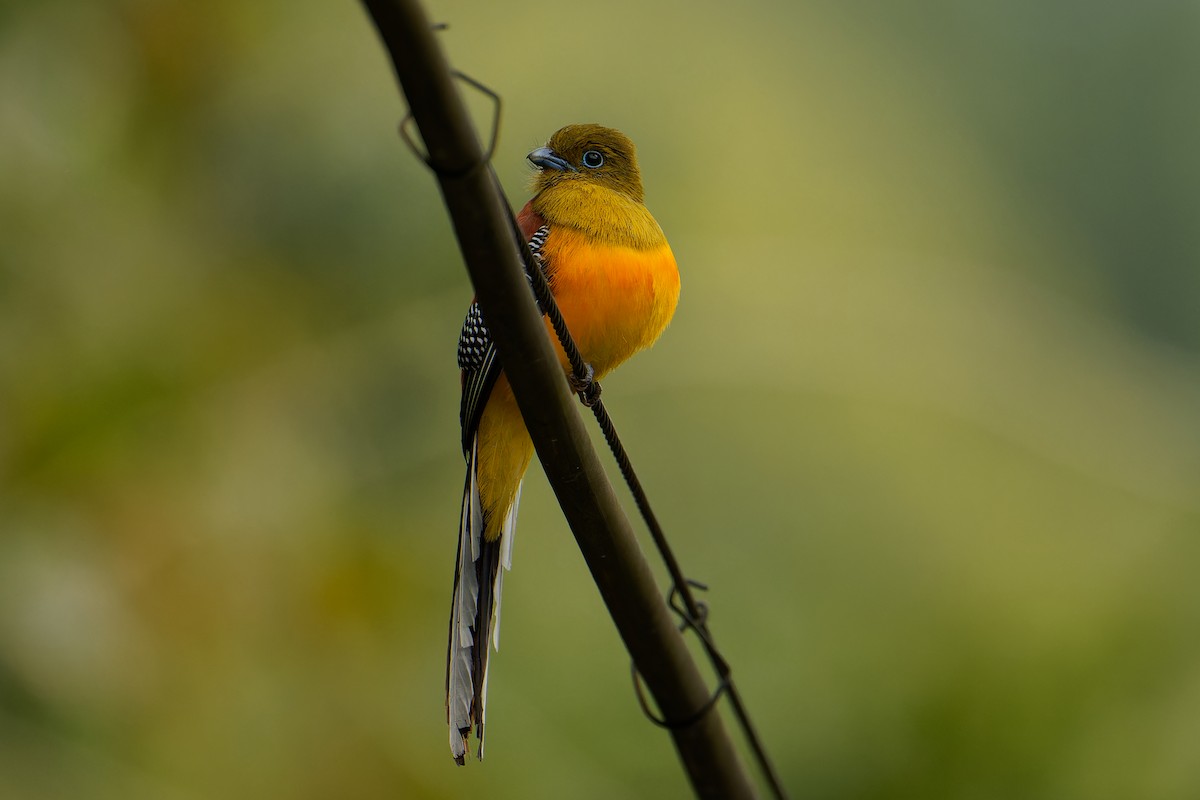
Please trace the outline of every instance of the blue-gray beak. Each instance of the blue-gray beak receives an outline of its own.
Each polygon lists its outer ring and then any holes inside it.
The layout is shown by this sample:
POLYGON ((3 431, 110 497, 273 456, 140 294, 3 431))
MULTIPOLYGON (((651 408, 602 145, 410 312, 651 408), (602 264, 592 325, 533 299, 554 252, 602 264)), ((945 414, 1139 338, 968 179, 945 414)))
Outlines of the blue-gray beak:
POLYGON ((577 171, 577 169, 551 149, 547 147, 541 147, 528 154, 527 159, 536 166, 542 169, 553 169, 561 171, 577 171))

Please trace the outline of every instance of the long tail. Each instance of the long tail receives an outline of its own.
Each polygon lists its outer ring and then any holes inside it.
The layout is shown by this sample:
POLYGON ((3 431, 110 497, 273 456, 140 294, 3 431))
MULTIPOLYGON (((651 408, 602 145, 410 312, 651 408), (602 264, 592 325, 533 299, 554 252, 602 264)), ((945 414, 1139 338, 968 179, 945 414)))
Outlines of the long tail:
POLYGON ((490 536, 481 506, 476 472, 477 441, 468 456, 449 631, 447 662, 447 711, 450 747, 455 760, 460 765, 464 764, 470 728, 475 727, 478 740, 478 758, 483 759, 489 651, 489 638, 496 651, 499 646, 500 603, 504 571, 511 569, 511 555, 520 488, 501 524, 500 535, 490 536))

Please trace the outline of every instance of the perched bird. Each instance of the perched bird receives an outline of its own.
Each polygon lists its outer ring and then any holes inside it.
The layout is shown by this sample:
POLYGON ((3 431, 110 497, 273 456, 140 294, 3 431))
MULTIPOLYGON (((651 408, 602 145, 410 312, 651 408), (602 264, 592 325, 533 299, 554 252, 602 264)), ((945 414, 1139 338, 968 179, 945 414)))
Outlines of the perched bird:
MULTIPOLYGON (((594 124, 565 126, 527 157, 538 169, 532 181, 534 195, 518 216, 519 225, 544 273, 577 346, 598 379, 659 337, 674 313, 680 290, 675 258, 658 223, 643 204, 643 190, 634 145, 622 132, 594 124)), ((466 469, 447 658, 447 707, 450 747, 456 762, 463 765, 472 726, 478 739, 478 758, 483 757, 489 643, 498 648, 502 573, 509 569, 521 484, 534 449, 477 302, 471 304, 458 344, 458 364, 462 373, 461 427, 466 469)), ((567 360, 559 346, 560 361, 568 372, 567 360)))

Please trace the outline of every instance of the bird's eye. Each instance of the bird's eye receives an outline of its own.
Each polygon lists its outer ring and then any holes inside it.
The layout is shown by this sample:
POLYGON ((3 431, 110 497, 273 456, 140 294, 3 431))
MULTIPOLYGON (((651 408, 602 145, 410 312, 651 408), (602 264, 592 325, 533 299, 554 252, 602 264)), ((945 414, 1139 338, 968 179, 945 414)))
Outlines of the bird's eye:
POLYGON ((593 150, 588 150, 583 155, 582 161, 583 165, 589 168, 594 169, 601 167, 604 163, 604 157, 599 151, 593 150))

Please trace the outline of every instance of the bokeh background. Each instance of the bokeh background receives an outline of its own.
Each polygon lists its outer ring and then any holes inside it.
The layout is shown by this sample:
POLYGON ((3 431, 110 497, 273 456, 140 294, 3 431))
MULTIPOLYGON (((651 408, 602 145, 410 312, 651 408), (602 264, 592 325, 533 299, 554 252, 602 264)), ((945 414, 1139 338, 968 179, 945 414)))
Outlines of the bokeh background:
MULTIPOLYGON (((795 798, 1195 798, 1200 790, 1200 217, 1200 7, 1191 2, 616 2, 583 4, 438 0, 427 7, 455 64, 505 97, 496 167, 515 204, 525 198, 526 154, 565 122, 601 121, 638 141, 650 206, 672 239, 684 276, 680 313, 660 344, 606 382, 605 395, 688 573, 711 584, 712 625, 795 798)), ((686 798, 688 791, 667 737, 640 716, 626 658, 538 468, 527 479, 514 571, 506 583, 504 648, 493 665, 488 760, 457 770, 447 752, 441 685, 461 481, 454 346, 471 290, 433 181, 394 133, 404 107, 373 29, 357 3, 122 0, 104 3, 52 1, 0 5, 0 796, 7 798, 686 798)), ((470 100, 486 130, 487 103, 470 100)))

